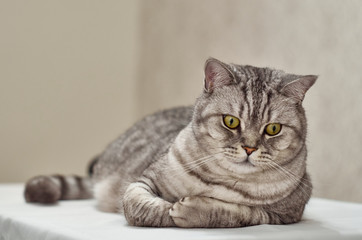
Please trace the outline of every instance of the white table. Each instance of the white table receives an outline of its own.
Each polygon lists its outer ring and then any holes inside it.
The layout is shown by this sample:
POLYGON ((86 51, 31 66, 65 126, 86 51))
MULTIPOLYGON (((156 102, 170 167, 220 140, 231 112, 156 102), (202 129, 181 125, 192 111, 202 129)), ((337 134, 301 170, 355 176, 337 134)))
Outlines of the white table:
POLYGON ((72 240, 76 239, 87 240, 155 239, 159 240, 166 239, 224 239, 298 239, 362 239, 362 204, 349 203, 313 198, 307 205, 304 218, 300 223, 289 225, 263 225, 243 228, 225 229, 189 229, 167 228, 140 228, 128 226, 125 218, 121 215, 101 212, 96 209, 94 200, 63 201, 56 205, 48 206, 24 203, 23 194, 23 184, 0 184, 0 240, 23 240, 44 240, 72 240))

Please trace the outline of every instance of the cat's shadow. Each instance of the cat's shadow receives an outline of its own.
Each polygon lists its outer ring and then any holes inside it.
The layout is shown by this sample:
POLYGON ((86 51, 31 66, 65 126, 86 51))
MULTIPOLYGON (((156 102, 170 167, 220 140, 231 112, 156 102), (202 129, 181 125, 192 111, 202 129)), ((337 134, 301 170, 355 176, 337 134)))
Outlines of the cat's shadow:
MULTIPOLYGON (((225 240, 230 239, 256 239, 260 240, 265 239, 327 239, 340 239, 342 234, 331 227, 326 226, 326 224, 322 222, 316 220, 308 219, 304 219, 298 223, 285 225, 268 225, 270 224, 252 226, 239 228, 228 228, 206 229, 197 228, 193 229, 187 229, 187 231, 195 232, 195 235, 200 236, 205 236, 205 238, 210 238, 212 234, 212 238, 225 240)), ((177 229, 177 231, 185 231, 185 229, 177 229)))

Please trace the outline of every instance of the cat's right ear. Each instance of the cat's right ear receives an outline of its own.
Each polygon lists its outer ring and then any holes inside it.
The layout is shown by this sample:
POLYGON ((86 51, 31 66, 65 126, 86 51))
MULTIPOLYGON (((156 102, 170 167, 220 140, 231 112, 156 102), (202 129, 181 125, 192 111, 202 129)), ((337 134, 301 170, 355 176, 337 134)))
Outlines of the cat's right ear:
POLYGON ((225 64, 218 60, 213 58, 211 58, 206 61, 205 66, 205 73, 204 88, 205 92, 212 93, 215 88, 219 87, 233 83, 234 79, 234 77, 230 70, 229 70, 225 64))

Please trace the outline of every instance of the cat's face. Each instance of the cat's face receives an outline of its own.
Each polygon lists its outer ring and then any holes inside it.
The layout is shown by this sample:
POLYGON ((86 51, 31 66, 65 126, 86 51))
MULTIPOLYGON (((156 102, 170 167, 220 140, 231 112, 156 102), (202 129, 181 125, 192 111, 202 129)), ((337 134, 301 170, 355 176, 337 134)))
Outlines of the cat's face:
POLYGON ((213 69, 206 70, 205 92, 197 101, 194 115, 193 128, 195 134, 199 136, 200 144, 205 152, 214 155, 214 161, 210 161, 209 164, 216 164, 220 168, 239 174, 245 174, 259 172, 267 169, 278 168, 274 165, 282 165, 292 161, 305 145, 306 127, 306 121, 304 111, 301 105, 301 95, 291 97, 290 93, 296 95, 295 90, 283 89, 283 86, 283 72, 269 69, 260 69, 251 67, 233 66, 222 65, 222 63, 216 62, 213 69), (206 79, 209 77, 217 77, 214 79, 206 79), (222 83, 215 83, 215 81, 222 81, 222 83), (224 71, 220 74, 214 73, 224 71))

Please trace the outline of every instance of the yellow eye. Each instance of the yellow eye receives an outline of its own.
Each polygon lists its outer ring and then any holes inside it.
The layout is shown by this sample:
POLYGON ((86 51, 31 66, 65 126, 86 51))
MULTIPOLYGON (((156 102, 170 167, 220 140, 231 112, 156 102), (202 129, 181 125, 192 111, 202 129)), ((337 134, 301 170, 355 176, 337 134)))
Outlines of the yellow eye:
POLYGON ((229 115, 224 115, 223 118, 224 123, 228 128, 233 129, 237 128, 239 126, 240 122, 241 121, 237 118, 233 116, 229 115))
POLYGON ((277 123, 270 123, 272 124, 268 124, 265 128, 266 135, 267 134, 271 136, 277 135, 281 130, 281 124, 277 123))

